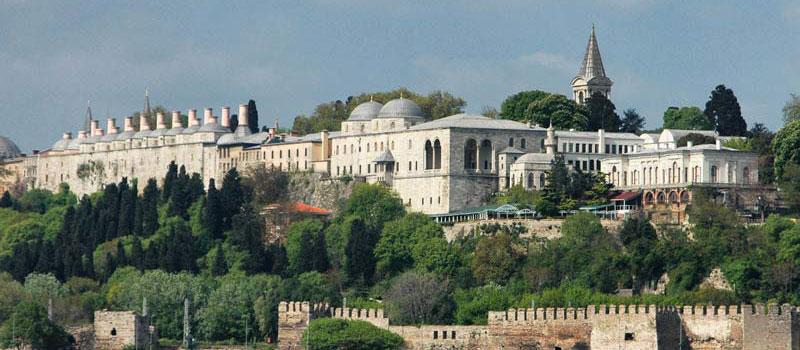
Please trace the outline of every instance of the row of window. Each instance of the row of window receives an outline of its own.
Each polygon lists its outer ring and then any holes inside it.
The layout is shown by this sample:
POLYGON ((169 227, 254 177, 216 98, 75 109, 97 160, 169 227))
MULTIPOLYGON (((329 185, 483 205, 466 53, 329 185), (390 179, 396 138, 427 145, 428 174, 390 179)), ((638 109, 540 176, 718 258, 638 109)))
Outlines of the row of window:
MULTIPOLYGON (((238 158, 239 160, 248 161, 256 160, 258 161, 263 160, 267 160, 267 151, 265 150, 263 151, 254 152, 250 152, 244 151, 239 153, 238 158)), ((224 148, 218 151, 219 156, 222 158, 230 158, 230 149, 224 148)), ((283 159, 284 150, 278 150, 278 155, 277 159, 283 159)), ((276 154, 275 150, 270 150, 270 159, 276 159, 275 154, 276 154)), ((286 154, 287 158, 292 158, 292 150, 287 150, 286 154)), ((308 155, 308 148, 303 148, 304 156, 307 157, 308 155)), ((299 147, 294 152, 295 157, 299 157, 299 147)))
MULTIPOLYGON (((448 339, 448 332, 446 331, 441 331, 442 339, 448 339)), ((439 331, 433 331, 433 339, 439 339, 439 331)), ((456 331, 450 331, 450 339, 456 339, 456 331)))
POLYGON ((593 171, 597 168, 598 172, 601 168, 601 160, 582 160, 584 161, 576 160, 567 160, 567 164, 573 166, 573 168, 578 169, 584 171, 593 171))
MULTIPOLYGON (((659 167, 644 167, 641 171, 638 169, 631 171, 631 185, 656 184, 664 183, 668 184, 688 182, 700 182, 702 171, 700 166, 694 166, 689 174, 689 167, 684 167, 681 175, 681 167, 677 166, 677 163, 673 163, 673 167, 666 169, 662 168, 659 177, 659 167)), ((612 183, 627 185, 627 172, 617 172, 616 166, 613 166, 609 175, 612 183)), ((707 182, 714 183, 719 182, 719 170, 716 165, 712 165, 709 170, 709 178, 707 182)), ((741 182, 747 184, 751 183, 751 173, 749 167, 744 167, 742 170, 741 182)), ((731 183, 735 182, 734 173, 729 170, 726 182, 731 183)))
MULTIPOLYGON (((600 148, 599 144, 593 143, 569 143, 565 142, 561 144, 562 153, 591 153, 600 154, 600 148)), ((627 145, 605 144, 605 154, 624 154, 637 152, 638 145, 627 145)))

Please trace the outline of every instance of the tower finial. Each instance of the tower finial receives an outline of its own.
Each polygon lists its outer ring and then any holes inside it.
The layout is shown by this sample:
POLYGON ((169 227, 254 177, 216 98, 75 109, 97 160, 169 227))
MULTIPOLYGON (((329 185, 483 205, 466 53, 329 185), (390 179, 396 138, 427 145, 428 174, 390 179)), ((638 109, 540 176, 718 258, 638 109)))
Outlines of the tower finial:
POLYGON ((149 88, 146 88, 145 91, 145 102, 144 107, 142 113, 142 115, 150 117, 151 112, 149 97, 149 88))
POLYGON ((87 108, 83 130, 87 132, 91 131, 91 124, 93 119, 91 109, 91 101, 87 99, 87 108))

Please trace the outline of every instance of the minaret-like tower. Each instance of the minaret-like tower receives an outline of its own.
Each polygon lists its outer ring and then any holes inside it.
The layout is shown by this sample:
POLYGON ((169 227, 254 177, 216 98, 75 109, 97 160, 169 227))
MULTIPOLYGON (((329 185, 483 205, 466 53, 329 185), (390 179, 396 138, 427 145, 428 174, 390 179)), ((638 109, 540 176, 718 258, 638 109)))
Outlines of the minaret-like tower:
POLYGON ((151 115, 151 110, 149 98, 149 90, 150 89, 146 88, 145 93, 145 101, 144 106, 142 111, 142 115, 146 117, 150 117, 151 115))
POLYGON ((613 81, 606 76, 595 34, 595 27, 593 25, 583 61, 578 75, 572 79, 571 84, 573 92, 573 99, 579 104, 584 104, 586 99, 595 93, 602 93, 607 99, 610 95, 610 91, 613 81))
POLYGON ((87 110, 84 124, 83 129, 84 131, 88 132, 91 130, 91 126, 93 118, 92 117, 91 106, 90 101, 87 101, 87 110))

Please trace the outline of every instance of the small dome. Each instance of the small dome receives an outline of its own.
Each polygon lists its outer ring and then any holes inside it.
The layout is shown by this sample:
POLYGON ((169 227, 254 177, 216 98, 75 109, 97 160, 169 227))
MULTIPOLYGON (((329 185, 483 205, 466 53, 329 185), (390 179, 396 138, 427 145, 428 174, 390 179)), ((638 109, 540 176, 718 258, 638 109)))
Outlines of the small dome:
POLYGON ((197 129, 197 132, 203 132, 224 133, 229 133, 231 132, 229 128, 223 127, 222 125, 215 123, 206 123, 197 129))
POLYGON ((202 126, 196 125, 192 126, 190 126, 188 127, 183 129, 182 134, 193 134, 198 131, 201 127, 202 126))
POLYGON ((134 131, 125 131, 115 135, 117 136, 116 139, 118 141, 126 140, 131 138, 137 133, 134 131))
POLYGON ((175 127, 168 129, 168 130, 165 135, 170 136, 174 136, 178 135, 182 133, 184 129, 183 127, 175 127))
MULTIPOLYGON (((55 142, 51 148, 51 150, 57 151, 64 150, 66 149, 68 145, 71 140, 63 138, 55 142)), ((1 156, 0 156, 1 159, 3 157, 1 156)))
POLYGON ((422 111, 419 105, 412 101, 401 97, 401 98, 392 100, 386 103, 380 110, 378 117, 384 118, 399 117, 411 117, 422 118, 423 116, 422 111))
POLYGON ((377 102, 369 101, 358 105, 351 113, 348 121, 365 121, 370 120, 378 116, 383 106, 383 105, 377 102))
POLYGON ((540 153, 527 153, 522 156, 515 161, 515 164, 521 164, 525 163, 534 164, 547 164, 549 165, 554 158, 554 154, 540 153))
POLYGON ((15 143, 9 139, 3 136, 0 136, 0 159, 9 158, 15 158, 20 156, 21 152, 15 143))
POLYGON ((66 148, 68 150, 79 150, 81 144, 86 142, 87 138, 75 138, 70 141, 66 148))

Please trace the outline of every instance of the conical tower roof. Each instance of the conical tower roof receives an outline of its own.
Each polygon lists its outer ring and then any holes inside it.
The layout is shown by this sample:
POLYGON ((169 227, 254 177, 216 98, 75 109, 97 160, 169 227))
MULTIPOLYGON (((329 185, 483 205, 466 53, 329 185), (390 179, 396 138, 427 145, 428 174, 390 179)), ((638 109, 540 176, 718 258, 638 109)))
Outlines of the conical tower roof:
POLYGON ((84 123, 83 128, 84 131, 89 132, 91 129, 91 124, 93 119, 92 117, 91 106, 90 101, 87 101, 87 109, 84 123))
POLYGON ((595 34, 595 28, 593 24, 586 51, 578 76, 582 77, 587 81, 595 77, 606 77, 606 76, 595 34))

